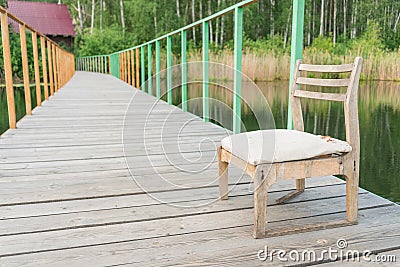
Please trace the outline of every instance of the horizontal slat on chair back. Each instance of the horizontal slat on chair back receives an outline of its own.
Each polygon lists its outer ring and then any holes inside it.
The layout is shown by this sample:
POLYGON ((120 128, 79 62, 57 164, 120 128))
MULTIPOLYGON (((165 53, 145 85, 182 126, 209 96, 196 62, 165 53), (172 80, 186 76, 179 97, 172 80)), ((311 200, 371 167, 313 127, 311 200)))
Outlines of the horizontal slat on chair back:
POLYGON ((294 93, 294 97, 308 98, 324 100, 337 101, 345 101, 346 97, 346 95, 344 94, 328 93, 316 92, 300 90, 296 90, 294 93))
POLYGON ((349 85, 350 81, 350 79, 324 79, 314 78, 298 77, 296 81, 297 84, 306 85, 320 86, 327 87, 346 87, 349 85))
POLYGON ((319 72, 324 73, 339 73, 352 72, 352 71, 354 68, 354 64, 333 65, 316 65, 304 64, 300 64, 299 69, 301 71, 319 72))

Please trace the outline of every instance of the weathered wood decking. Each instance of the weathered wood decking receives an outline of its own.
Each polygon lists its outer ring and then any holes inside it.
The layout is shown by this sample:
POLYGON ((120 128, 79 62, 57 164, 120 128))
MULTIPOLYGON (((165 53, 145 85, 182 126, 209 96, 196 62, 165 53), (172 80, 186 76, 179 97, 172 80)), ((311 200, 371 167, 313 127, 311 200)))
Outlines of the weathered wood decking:
MULTIPOLYGON (((199 161, 187 165, 192 169, 205 162, 214 162, 202 172, 184 172, 172 166, 166 156, 174 158, 180 155, 179 148, 170 148, 164 156, 158 135, 163 128, 164 137, 174 139, 179 129, 187 120, 193 120, 181 134, 181 148, 186 157, 195 158, 199 156, 198 142, 205 136, 218 142, 225 134, 225 130, 165 104, 156 107, 159 114, 171 112, 169 122, 161 128, 163 116, 146 116, 155 99, 109 76, 91 73, 78 72, 69 83, 41 107, 35 109, 32 116, 21 119, 16 130, 9 130, 0 139, 0 266, 107 266, 111 265, 152 266, 261 266, 290 264, 278 260, 261 262, 256 253, 267 245, 269 249, 315 249, 317 253, 330 247, 336 249, 336 242, 340 237, 348 240, 348 249, 361 251, 368 250, 383 254, 400 255, 400 207, 360 188, 360 211, 359 224, 355 226, 256 240, 252 238, 253 209, 253 197, 249 190, 249 179, 245 177, 233 190, 228 201, 214 201, 219 195, 216 181, 217 167, 214 147, 206 146, 199 161), (128 156, 135 166, 132 171, 140 185, 153 193, 151 198, 133 181, 125 162, 122 141, 122 130, 125 112, 131 96, 136 93, 141 102, 132 108, 136 115, 132 130, 134 136, 128 156), (186 187, 175 187, 169 183, 161 183, 156 172, 160 173, 170 181, 186 187), (146 137, 146 150, 144 146, 143 130, 145 123, 149 125, 146 137), (155 168, 147 165, 149 157, 155 168), (162 203, 155 198, 174 204, 162 203)), ((279 183, 271 189, 268 209, 271 227, 344 218, 345 210, 345 189, 343 181, 333 178, 308 179, 306 193, 284 205, 274 205, 275 200, 295 187, 292 183, 279 183)), ((240 173, 234 167, 230 172, 231 184, 240 173)), ((343 262, 332 262, 326 266, 344 266, 343 262)), ((356 265, 374 266, 373 262, 356 265)))

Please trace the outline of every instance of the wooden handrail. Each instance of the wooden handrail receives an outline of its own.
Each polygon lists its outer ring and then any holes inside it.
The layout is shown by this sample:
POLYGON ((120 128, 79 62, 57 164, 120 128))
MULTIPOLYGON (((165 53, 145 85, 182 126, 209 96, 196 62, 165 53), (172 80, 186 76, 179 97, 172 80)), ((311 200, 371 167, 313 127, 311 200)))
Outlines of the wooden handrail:
POLYGON ((32 42, 34 70, 34 77, 36 88, 36 105, 40 106, 42 102, 41 87, 41 77, 43 77, 44 91, 45 100, 49 98, 48 85, 48 81, 50 81, 50 96, 56 92, 74 75, 75 69, 75 62, 74 55, 65 50, 52 40, 2 7, 0 7, 0 16, 4 65, 9 125, 11 129, 16 128, 16 124, 17 120, 15 108, 14 95, 12 65, 9 32, 9 19, 18 24, 20 33, 19 34, 21 49, 21 56, 22 60, 21 65, 23 70, 24 90, 26 111, 26 115, 30 115, 32 110, 28 63, 28 55, 26 43, 26 28, 32 33, 32 42), (39 60, 39 55, 41 55, 42 63, 40 69, 39 60), (40 52, 38 46, 38 37, 40 40, 40 52), (48 62, 46 62, 46 53, 47 57, 48 62))

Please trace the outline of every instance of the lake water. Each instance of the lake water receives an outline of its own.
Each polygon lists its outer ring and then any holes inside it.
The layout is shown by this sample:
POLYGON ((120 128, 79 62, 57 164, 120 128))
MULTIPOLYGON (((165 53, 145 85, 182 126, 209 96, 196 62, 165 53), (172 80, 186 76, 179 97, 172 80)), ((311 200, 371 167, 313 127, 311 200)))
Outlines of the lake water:
MULTIPOLYGON (((399 155, 400 147, 400 83, 384 82, 373 82, 371 83, 361 83, 359 91, 359 112, 361 145, 360 186, 383 197, 400 203, 400 159, 399 155)), ((344 139, 345 135, 343 108, 341 103, 313 100, 304 102, 303 108, 304 114, 305 130, 312 133, 332 136, 337 138, 344 139)), ((268 102, 275 120, 276 128, 285 128, 287 120, 288 82, 278 82, 268 83, 258 83, 258 86, 268 102)), ((0 132, 4 132, 8 127, 8 120, 5 90, 0 90, 0 132)), ((25 110, 23 89, 19 88, 15 90, 16 107, 19 119, 23 116, 25 110)), ((248 130, 254 130, 258 127, 250 110, 244 107, 242 117, 248 130)), ((215 88, 211 88, 211 94, 217 95, 217 98, 231 105, 232 94, 222 92, 215 88)), ((256 109, 261 96, 245 92, 246 85, 243 93, 256 109)), ((192 97, 202 91, 197 89, 188 93, 192 97)), ((34 96, 34 88, 32 88, 32 103, 36 102, 34 96)), ((191 111, 201 114, 201 109, 191 111)), ((175 101, 180 102, 178 94, 175 101)), ((195 104, 191 109, 197 109, 195 104)), ((225 113, 221 115, 227 117, 225 113)))

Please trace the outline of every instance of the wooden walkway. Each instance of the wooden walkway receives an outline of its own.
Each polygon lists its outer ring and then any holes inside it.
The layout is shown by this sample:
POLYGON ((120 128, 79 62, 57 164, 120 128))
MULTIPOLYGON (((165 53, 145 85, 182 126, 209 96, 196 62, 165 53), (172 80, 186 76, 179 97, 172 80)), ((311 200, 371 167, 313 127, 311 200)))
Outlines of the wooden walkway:
MULTIPOLYGON (((253 200, 248 177, 244 177, 233 190, 229 201, 215 201, 218 196, 216 158, 213 144, 199 150, 198 142, 204 138, 217 141, 226 135, 225 130, 164 103, 157 106, 153 116, 146 116, 156 99, 135 89, 110 76, 78 71, 74 78, 52 98, 34 111, 32 116, 21 119, 16 130, 9 130, 0 139, 0 266, 270 266, 295 265, 299 262, 260 261, 256 254, 267 245, 269 249, 299 250, 306 249, 318 252, 331 247, 335 250, 338 238, 345 238, 349 244, 347 249, 397 255, 397 262, 386 266, 400 266, 400 207, 360 188, 360 213, 359 224, 354 226, 259 240, 252 239, 253 200), (136 114, 133 121, 130 115, 129 128, 132 132, 127 157, 136 182, 132 178, 125 161, 122 134, 125 110, 133 94, 139 102, 129 111, 136 114), (181 160, 182 153, 188 162, 187 168, 195 170, 210 162, 210 166, 201 172, 183 171, 172 166, 171 159, 181 160), (181 132, 180 148, 164 148, 159 136, 162 131, 166 141, 173 140, 185 124, 185 130, 181 132), (163 114, 169 114, 169 121, 162 128, 163 114), (146 139, 142 132, 147 124, 146 139), (144 193, 142 187, 152 194, 144 193), (160 175, 169 181, 163 182, 160 175)), ((345 218, 345 187, 342 181, 333 177, 307 180, 307 191, 287 204, 277 205, 273 202, 294 187, 292 183, 280 183, 274 186, 269 198, 271 227, 345 218)), ((233 168, 230 173, 231 184, 240 174, 239 170, 233 168)), ((325 266, 344 266, 343 262, 330 262, 325 266)), ((374 263, 362 263, 355 266, 374 266, 374 263)), ((313 264, 323 263, 317 260, 313 264)))

